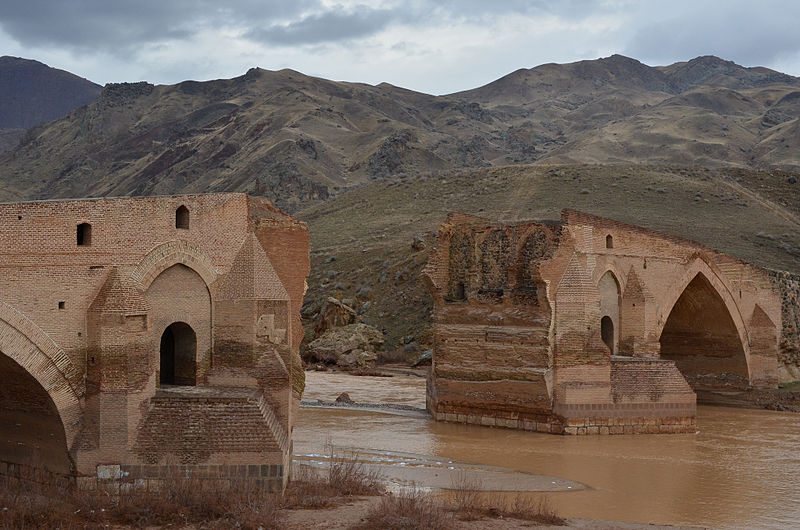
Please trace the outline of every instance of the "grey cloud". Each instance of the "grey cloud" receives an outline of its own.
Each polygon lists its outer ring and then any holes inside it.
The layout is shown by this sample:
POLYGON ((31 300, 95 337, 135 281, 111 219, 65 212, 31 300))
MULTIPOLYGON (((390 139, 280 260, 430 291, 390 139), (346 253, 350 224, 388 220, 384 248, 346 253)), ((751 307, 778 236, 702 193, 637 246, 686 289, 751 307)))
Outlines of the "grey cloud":
POLYGON ((318 44, 327 42, 348 40, 365 37, 377 33, 393 23, 412 20, 411 13, 405 10, 393 9, 374 9, 364 6, 359 6, 353 10, 345 11, 336 10, 306 16, 299 20, 286 24, 276 24, 268 27, 253 29, 245 35, 248 39, 281 45, 318 44))
POLYGON ((319 6, 318 0, 269 1, 243 0, 227 2, 216 0, 139 0, 135 2, 108 0, 49 1, 45 0, 3 0, 0 4, 0 27, 10 36, 25 46, 56 46, 83 51, 98 50, 115 53, 131 50, 142 44, 187 38, 202 28, 231 25, 235 27, 267 21, 271 23, 279 19, 296 17, 305 10, 319 6))
POLYGON ((787 54, 797 53, 800 48, 800 33, 797 29, 797 22, 800 18, 800 3, 783 3, 782 13, 778 14, 766 5, 740 1, 726 3, 724 7, 700 3, 693 7, 687 6, 680 11, 680 16, 667 16, 663 19, 642 25, 634 34, 624 53, 650 63, 667 64, 678 60, 686 60, 702 55, 714 55, 746 65, 768 65, 787 54))
POLYGON ((486 20, 497 15, 513 13, 523 14, 546 13, 569 17, 583 17, 602 8, 590 0, 565 0, 558 2, 543 0, 498 0, 491 2, 482 0, 388 0, 384 7, 376 8, 360 5, 346 10, 340 6, 324 6, 317 0, 142 0, 135 2, 124 0, 3 0, 0 4, 0 25, 4 32, 25 46, 54 46, 81 51, 102 51, 114 54, 134 54, 139 46, 177 39, 187 39, 202 29, 226 26, 242 32, 249 40, 287 46, 344 41, 371 36, 390 26, 402 23, 411 23, 430 26, 451 24, 457 22, 486 20))

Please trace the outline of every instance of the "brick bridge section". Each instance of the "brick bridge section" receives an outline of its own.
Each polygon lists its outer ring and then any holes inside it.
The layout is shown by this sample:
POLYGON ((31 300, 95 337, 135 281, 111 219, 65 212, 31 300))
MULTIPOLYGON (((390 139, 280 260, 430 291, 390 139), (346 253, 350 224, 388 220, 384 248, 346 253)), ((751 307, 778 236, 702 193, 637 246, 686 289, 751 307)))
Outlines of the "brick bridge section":
POLYGON ((559 221, 504 223, 453 213, 439 230, 437 244, 423 275, 434 300, 434 360, 428 387, 428 408, 437 419, 570 434, 695 431, 696 390, 719 391, 777 387, 779 344, 782 326, 781 292, 771 273, 691 241, 567 209, 559 221))
POLYGON ((291 434, 304 381, 297 350, 303 335, 299 315, 309 267, 309 240, 306 226, 262 200, 241 193, 162 197, 52 201, 0 204, 0 377, 0 473, 30 480, 58 476, 91 488, 99 479, 157 479, 176 468, 224 480, 249 477, 281 489, 286 482, 291 455, 291 434))

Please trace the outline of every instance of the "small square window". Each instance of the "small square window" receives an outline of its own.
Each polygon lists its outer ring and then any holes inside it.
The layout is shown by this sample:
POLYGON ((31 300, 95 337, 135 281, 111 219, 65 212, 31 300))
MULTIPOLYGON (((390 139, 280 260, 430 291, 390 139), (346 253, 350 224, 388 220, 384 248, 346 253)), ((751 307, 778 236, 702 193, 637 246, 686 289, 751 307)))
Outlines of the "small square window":
POLYGON ((58 309, 62 310, 65 309, 65 302, 63 301, 59 301, 58 304, 58 309))

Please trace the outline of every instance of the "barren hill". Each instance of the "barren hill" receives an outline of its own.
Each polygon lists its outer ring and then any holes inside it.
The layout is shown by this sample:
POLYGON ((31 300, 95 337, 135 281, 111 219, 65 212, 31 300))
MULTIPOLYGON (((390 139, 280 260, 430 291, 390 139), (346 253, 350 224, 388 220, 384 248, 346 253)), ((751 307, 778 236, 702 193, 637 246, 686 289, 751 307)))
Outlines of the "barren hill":
MULTIPOLYGON (((558 219, 562 209, 571 208, 691 239, 763 267, 800 273, 800 196, 797 192, 797 175, 778 170, 762 171, 734 168, 713 169, 647 165, 571 165, 565 166, 525 165, 454 171, 444 176, 407 176, 394 181, 377 181, 296 213, 309 224, 312 249, 312 269, 303 314, 310 324, 328 296, 338 297, 360 312, 364 321, 385 331, 388 348, 401 347, 404 342, 416 342, 422 350, 430 343, 430 298, 418 278, 434 240, 434 233, 451 210, 501 220, 558 219), (425 248, 414 242, 415 238, 423 239, 425 248)), ((309 339, 314 326, 307 325, 309 339)))
POLYGON ((14 146, 25 130, 36 125, 59 118, 76 108, 94 101, 103 87, 68 72, 50 67, 37 61, 7 56, 2 56, 0 60, 0 152, 6 151, 14 146))
POLYGON ((235 79, 156 86, 144 83, 106 85, 97 101, 56 121, 28 132, 26 142, 0 160, 0 199, 157 194, 211 191, 244 191, 268 197, 291 212, 312 205, 343 191, 372 181, 422 173, 441 173, 456 169, 538 163, 643 163, 800 169, 800 79, 763 68, 746 68, 711 56, 663 67, 652 67, 618 55, 607 58, 561 65, 548 64, 512 73, 481 88, 443 96, 432 96, 384 84, 374 86, 317 79, 291 70, 273 71, 254 69, 235 79))

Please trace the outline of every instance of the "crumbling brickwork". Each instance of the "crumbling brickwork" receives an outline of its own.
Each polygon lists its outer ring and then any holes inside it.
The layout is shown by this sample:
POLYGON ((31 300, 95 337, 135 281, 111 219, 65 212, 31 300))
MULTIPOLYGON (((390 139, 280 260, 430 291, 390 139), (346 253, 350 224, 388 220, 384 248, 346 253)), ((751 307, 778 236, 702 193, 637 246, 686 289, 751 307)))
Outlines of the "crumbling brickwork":
POLYGON ((307 227, 263 200, 238 193, 121 199, 99 199, 0 204, 0 377, 25 383, 25 392, 6 385, 0 393, 0 430, 13 444, 0 446, 0 460, 16 472, 39 466, 55 473, 75 477, 87 487, 112 468, 143 480, 164 475, 164 468, 179 464, 203 473, 212 468, 224 476, 253 476, 282 488, 290 460, 291 432, 304 381, 297 351, 302 337, 299 312, 309 269, 307 227))
POLYGON ((782 323, 779 355, 781 375, 781 382, 800 381, 800 276, 784 272, 773 271, 771 274, 773 281, 780 293, 782 308, 782 323))
POLYGON ((778 379, 778 335, 788 313, 768 272, 693 242, 567 209, 558 222, 499 223, 460 214, 451 214, 438 232, 437 245, 423 274, 434 300, 434 355, 427 396, 428 410, 438 419, 567 434, 675 433, 695 431, 696 398, 693 389, 722 390, 777 387, 778 379))

